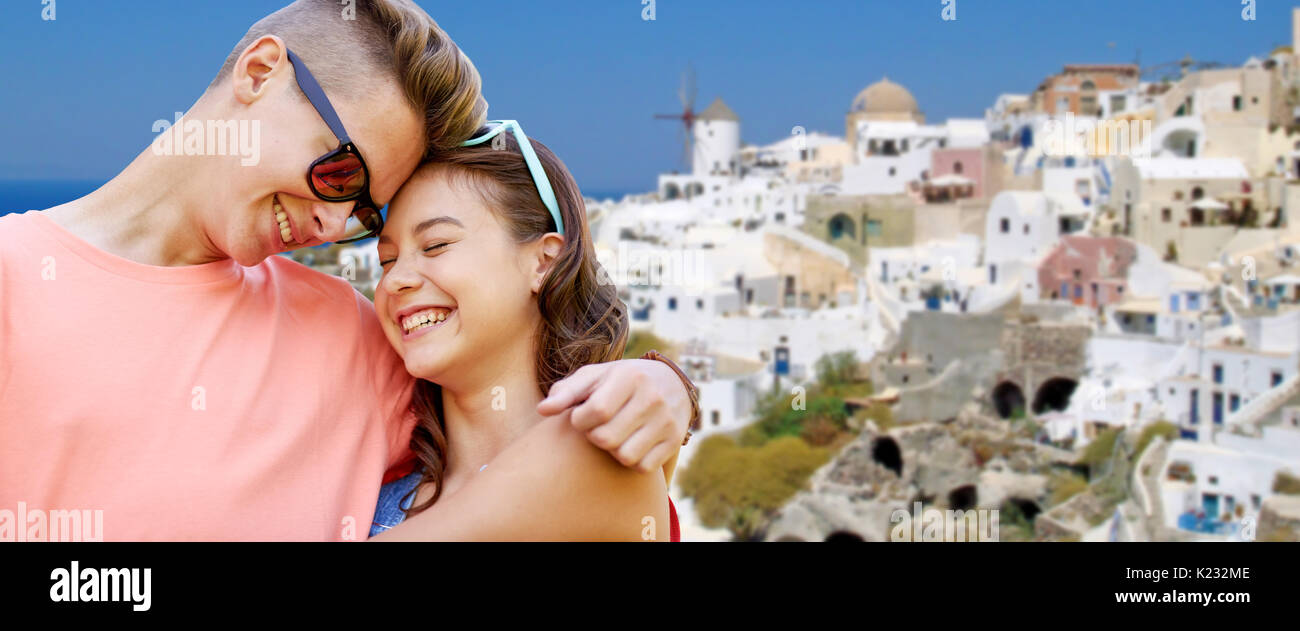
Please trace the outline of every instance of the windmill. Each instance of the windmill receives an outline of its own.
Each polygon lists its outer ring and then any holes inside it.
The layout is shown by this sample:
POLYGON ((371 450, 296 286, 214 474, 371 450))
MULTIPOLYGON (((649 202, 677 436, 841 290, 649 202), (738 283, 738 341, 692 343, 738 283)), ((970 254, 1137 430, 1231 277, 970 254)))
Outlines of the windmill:
POLYGON ((682 163, 686 170, 690 170, 692 159, 693 139, 693 128, 697 113, 694 109, 696 95, 696 79, 694 69, 688 64, 686 70, 682 72, 681 82, 678 89, 678 96, 683 108, 682 112, 678 114, 655 114, 654 119, 678 120, 682 122, 679 132, 683 146, 682 163))

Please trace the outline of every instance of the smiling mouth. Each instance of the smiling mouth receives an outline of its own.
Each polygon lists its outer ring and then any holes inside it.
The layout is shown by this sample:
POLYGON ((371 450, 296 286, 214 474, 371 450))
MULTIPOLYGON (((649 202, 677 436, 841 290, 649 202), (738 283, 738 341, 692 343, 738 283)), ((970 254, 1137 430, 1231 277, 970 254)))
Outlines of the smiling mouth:
POLYGON ((280 236, 283 243, 288 244, 297 243, 293 235, 292 227, 288 220, 288 216, 281 203, 277 194, 273 198, 272 212, 280 231, 280 236))
POLYGON ((403 332, 403 338, 409 338, 442 325, 456 310, 452 308, 436 307, 430 307, 402 317, 398 323, 403 332))

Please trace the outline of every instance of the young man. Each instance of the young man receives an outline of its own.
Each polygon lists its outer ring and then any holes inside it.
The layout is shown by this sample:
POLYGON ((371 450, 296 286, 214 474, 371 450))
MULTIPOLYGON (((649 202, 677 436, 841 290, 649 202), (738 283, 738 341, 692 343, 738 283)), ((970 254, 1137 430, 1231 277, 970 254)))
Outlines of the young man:
MULTIPOLYGON (((60 207, 0 217, 0 508, 26 516, 26 523, 0 522, 0 540, 68 538, 53 521, 55 511, 102 510, 102 538, 110 540, 364 540, 384 473, 405 461, 414 420, 408 409, 414 383, 381 331, 373 306, 346 283, 274 254, 361 235, 377 208, 388 202, 424 156, 457 146, 484 122, 486 107, 476 69, 432 19, 409 0, 360 0, 347 20, 334 0, 299 0, 253 25, 180 126, 251 120, 260 127, 259 163, 249 167, 240 155, 187 155, 146 150, 100 190, 60 207), (337 122, 303 96, 313 75, 337 114, 337 122)), ((692 412, 685 384, 662 362, 631 360, 606 364, 556 384, 538 410, 551 416, 572 409, 572 422, 622 463, 648 472, 674 460, 692 412)))

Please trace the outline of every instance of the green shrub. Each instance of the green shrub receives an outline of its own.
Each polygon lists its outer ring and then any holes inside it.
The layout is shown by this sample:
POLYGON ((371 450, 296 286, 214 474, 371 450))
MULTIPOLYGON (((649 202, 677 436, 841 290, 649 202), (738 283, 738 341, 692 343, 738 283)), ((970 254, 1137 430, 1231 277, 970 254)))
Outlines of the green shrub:
POLYGON ((1111 428, 1101 431, 1086 448, 1079 462, 1088 466, 1090 474, 1095 476, 1110 459, 1114 449, 1115 442, 1122 430, 1118 428, 1111 428))
POLYGON ((1275 476, 1274 482, 1272 488, 1273 493, 1292 495, 1300 495, 1300 478, 1288 471, 1278 471, 1275 476))
POLYGON ((1051 505, 1055 506, 1063 503, 1079 493, 1087 490, 1088 484, 1079 474, 1069 473, 1054 473, 1049 477, 1048 486, 1051 496, 1051 505))
POLYGON ((707 437, 681 474, 680 482, 683 495, 694 500, 696 511, 703 525, 713 528, 728 528, 738 539, 748 539, 761 532, 772 514, 805 486, 812 473, 830 458, 829 450, 811 446, 798 437, 779 437, 759 446, 742 446, 723 434, 707 437))
POLYGON ((632 331, 628 338, 623 355, 623 359, 634 359, 640 357, 650 350, 657 350, 667 355, 670 351, 671 344, 665 340, 647 331, 632 331))
POLYGON ((1158 421, 1145 427, 1139 437, 1136 448, 1136 454, 1140 456, 1153 439, 1157 436, 1163 437, 1167 442, 1176 439, 1179 434, 1179 430, 1176 425, 1167 421, 1158 421))
POLYGON ((856 381, 857 367, 857 360, 855 351, 843 351, 824 355, 817 360, 814 367, 817 381, 821 386, 826 387, 840 384, 844 384, 856 381))

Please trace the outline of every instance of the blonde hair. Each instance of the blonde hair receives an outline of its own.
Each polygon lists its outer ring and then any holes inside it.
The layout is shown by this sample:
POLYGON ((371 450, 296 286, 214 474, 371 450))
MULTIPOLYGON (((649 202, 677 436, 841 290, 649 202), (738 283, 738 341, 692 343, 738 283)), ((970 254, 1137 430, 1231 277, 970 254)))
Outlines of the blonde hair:
POLYGON ((426 157, 454 148, 485 123, 487 104, 481 93, 481 79, 474 65, 434 20, 411 0, 357 0, 350 13, 335 0, 298 0, 254 23, 232 51, 208 90, 224 82, 231 74, 240 55, 256 40, 267 35, 277 35, 305 62, 331 98, 355 99, 364 97, 378 81, 392 81, 401 87, 408 102, 424 119, 426 157))

